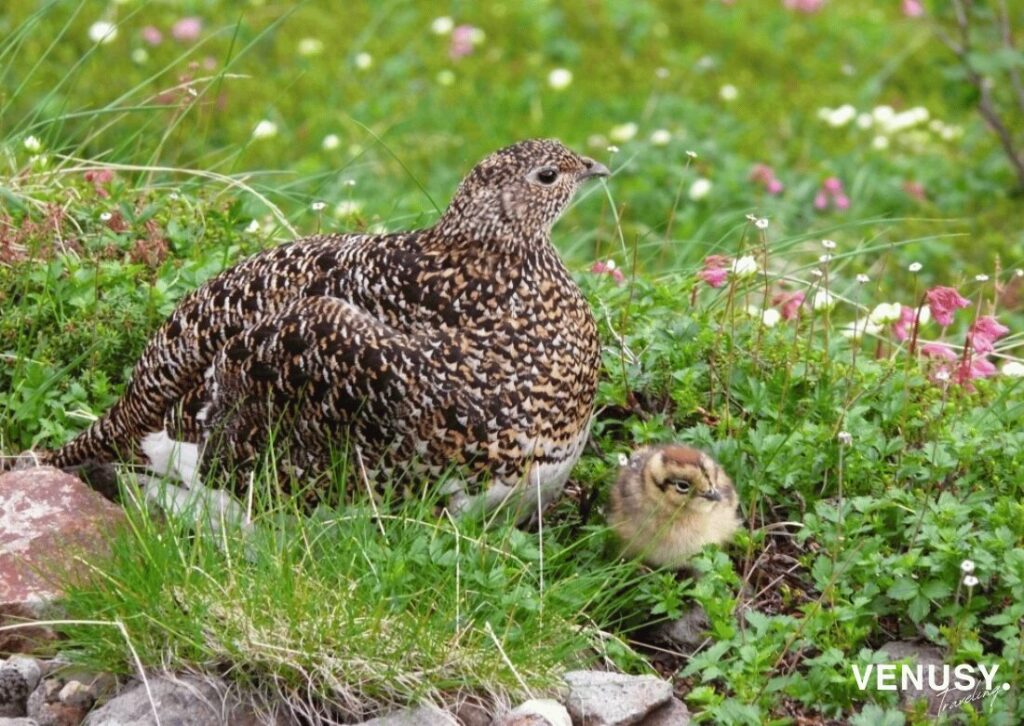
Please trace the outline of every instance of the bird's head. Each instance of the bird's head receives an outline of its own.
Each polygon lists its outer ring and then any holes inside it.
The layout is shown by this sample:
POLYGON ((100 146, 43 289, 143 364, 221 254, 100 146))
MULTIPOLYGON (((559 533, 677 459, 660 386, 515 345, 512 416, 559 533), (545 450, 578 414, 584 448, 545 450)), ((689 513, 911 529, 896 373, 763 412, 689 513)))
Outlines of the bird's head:
POLYGON ((665 508, 671 510, 686 510, 694 512, 709 512, 720 507, 736 508, 736 493, 730 479, 716 461, 706 454, 690 447, 674 444, 647 450, 645 459, 641 463, 641 475, 644 487, 657 498, 659 492, 665 508))
POLYGON ((461 183, 442 219, 442 225, 454 232, 471 234, 476 231, 499 236, 532 237, 538 234, 547 235, 551 227, 567 207, 581 183, 591 178, 608 176, 610 172, 604 165, 574 152, 555 139, 531 139, 516 143, 493 153, 477 164, 461 183))

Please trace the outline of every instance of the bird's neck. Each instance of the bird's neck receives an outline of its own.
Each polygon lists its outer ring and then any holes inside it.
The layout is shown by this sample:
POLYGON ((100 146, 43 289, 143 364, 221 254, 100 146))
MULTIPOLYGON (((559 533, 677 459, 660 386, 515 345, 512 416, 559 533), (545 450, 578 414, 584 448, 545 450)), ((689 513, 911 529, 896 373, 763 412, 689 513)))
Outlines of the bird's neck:
POLYGON ((449 219, 446 214, 434 227, 431 232, 421 238, 424 253, 437 259, 447 265, 461 265, 486 260, 491 265, 511 265, 517 267, 552 250, 549 230, 527 230, 502 222, 494 223, 477 220, 468 225, 464 218, 449 219))

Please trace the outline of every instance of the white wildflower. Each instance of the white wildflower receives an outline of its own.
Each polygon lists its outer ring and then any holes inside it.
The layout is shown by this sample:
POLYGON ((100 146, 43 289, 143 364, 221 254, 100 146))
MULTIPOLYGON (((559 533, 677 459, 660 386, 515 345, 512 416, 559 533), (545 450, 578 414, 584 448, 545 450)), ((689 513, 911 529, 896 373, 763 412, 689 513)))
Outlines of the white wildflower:
POLYGON ((873 149, 878 150, 887 150, 890 144, 888 137, 881 135, 876 135, 872 140, 871 145, 873 149))
POLYGON ((573 75, 571 71, 565 68, 556 68, 549 72, 547 80, 549 86, 555 90, 563 90, 569 86, 573 80, 573 75))
POLYGON ((113 216, 111 212, 105 211, 99 215, 99 219, 104 222, 110 221, 113 216))
POLYGON ((454 20, 448 16, 441 16, 434 19, 431 24, 431 31, 437 35, 446 35, 452 32, 454 28, 454 20))
POLYGON ((834 257, 830 254, 824 254, 819 257, 819 262, 823 264, 828 264, 834 257))
POLYGON ((920 271, 923 267, 921 263, 917 262, 912 262, 908 267, 908 271, 912 273, 916 273, 920 271))
POLYGON ((702 177, 695 180, 690 186, 688 194, 689 198, 694 201, 699 201, 705 198, 710 192, 713 186, 711 181, 702 177))
POLYGON ((769 224, 769 220, 766 218, 756 218, 754 222, 755 227, 760 230, 764 230, 768 228, 769 224))
POLYGON ((355 56, 354 61, 355 67, 360 70, 367 70, 373 65, 373 57, 368 52, 360 52, 355 56))
POLYGON ((271 138, 277 135, 278 131, 277 125, 272 121, 265 119, 258 122, 252 132, 252 139, 260 139, 271 138))
POLYGON ((835 306, 836 300, 834 296, 826 290, 822 289, 818 289, 815 294, 812 300, 812 308, 815 310, 829 310, 835 306))
POLYGON ((856 276, 856 281, 861 284, 869 283, 870 279, 868 275, 861 273, 856 276))
POLYGON ((842 335, 853 340, 859 340, 865 335, 874 335, 880 332, 882 327, 866 319, 861 319, 855 322, 849 323, 840 331, 842 335))
POLYGON ((698 156, 697 152, 696 152, 692 150, 688 150, 687 149, 686 154, 690 159, 696 159, 698 156))
POLYGON ((636 136, 638 129, 637 123, 632 122, 628 122, 615 126, 610 130, 609 134, 610 140, 620 143, 624 143, 629 141, 636 136))
POLYGON ((776 308, 766 308, 761 315, 762 324, 766 327, 773 327, 781 321, 781 314, 776 308))
POLYGON ((612 154, 614 154, 619 153, 620 149, 618 146, 614 145, 610 145, 607 147, 607 151, 612 154))
POLYGON ((620 452, 618 455, 618 466, 626 466, 629 460, 628 455, 620 452))
POLYGON ((88 30, 88 36, 93 43, 102 44, 107 44, 115 40, 118 31, 116 24, 106 21, 97 21, 90 26, 88 30))
POLYGON ((963 574, 972 574, 975 570, 975 564, 972 560, 968 559, 964 559, 960 565, 960 569, 963 574))
POLYGON ((245 233, 254 234, 259 232, 261 228, 259 221, 255 219, 252 219, 245 229, 245 233))
POLYGON ((320 212, 327 207, 326 202, 320 201, 316 201, 311 204, 312 211, 316 212, 320 212))
POLYGON ((824 248, 830 250, 835 249, 837 245, 833 240, 827 239, 822 239, 821 244, 824 248))
POLYGON ((975 276, 975 280, 978 282, 986 282, 990 279, 988 275, 984 274, 979 274, 975 276))
POLYGON ((874 124, 874 120, 871 114, 867 113, 862 113, 858 115, 856 120, 856 124, 859 128, 864 129, 868 129, 874 124))
POLYGON ((149 59, 149 52, 144 48, 139 47, 132 51, 130 57, 132 61, 138 65, 145 64, 149 59))
POLYGON ((964 586, 970 589, 976 587, 980 582, 978 578, 974 575, 968 574, 963 577, 962 582, 964 586))
POLYGON ((337 149, 340 145, 340 137, 336 134, 328 134, 323 139, 321 144, 322 150, 329 151, 337 149))
POLYGON ((873 323, 881 325, 897 322, 901 317, 901 307, 899 303, 879 303, 869 314, 868 319, 873 323))
POLYGON ((1016 377, 1014 378, 1024 377, 1024 363, 1016 361, 1009 361, 1004 364, 1001 370, 1002 374, 1008 377, 1016 377))
POLYGON ((297 47, 298 53, 302 56, 308 57, 318 55, 322 53, 324 49, 324 43, 320 39, 313 37, 307 37, 299 40, 297 47))
POLYGON ((752 256, 743 256, 732 261, 731 270, 732 274, 739 278, 745 278, 755 275, 758 271, 758 265, 756 259, 752 256))
POLYGON ((738 89, 733 84, 724 84, 719 91, 719 95, 722 100, 727 102, 731 102, 737 99, 739 95, 738 89))
POLYGON ((670 73, 668 69, 664 67, 658 67, 655 71, 656 77, 660 79, 665 79, 669 77, 670 73))
POLYGON ((947 383, 950 379, 950 374, 948 370, 944 369, 941 369, 934 374, 935 380, 940 383, 947 383))
POLYGON ((852 445, 853 439, 852 434, 847 431, 840 431, 837 435, 837 439, 840 444, 844 446, 848 446, 852 445))
POLYGON ((23 145, 25 149, 31 153, 35 154, 40 152, 42 148, 42 145, 39 139, 35 135, 30 135, 23 140, 23 145))
POLYGON ((670 132, 665 129, 658 129, 653 131, 650 137, 651 144, 655 146, 664 146, 670 143, 672 137, 670 132))
POLYGON ((334 216, 341 219, 357 216, 362 210, 363 206, 362 202, 351 200, 343 200, 336 205, 334 209, 334 216))

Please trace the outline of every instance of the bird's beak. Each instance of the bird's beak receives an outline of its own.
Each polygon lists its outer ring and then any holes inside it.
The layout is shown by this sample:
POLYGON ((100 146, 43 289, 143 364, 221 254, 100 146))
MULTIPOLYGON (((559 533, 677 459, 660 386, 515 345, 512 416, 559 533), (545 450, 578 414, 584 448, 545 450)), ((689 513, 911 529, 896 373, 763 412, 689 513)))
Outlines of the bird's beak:
POLYGON ((701 496, 709 501, 718 502, 722 500, 722 496, 718 489, 712 489, 700 495, 701 496))
POLYGON ((610 171, 606 166, 588 157, 584 157, 583 162, 586 167, 584 171, 579 174, 579 178, 583 180, 595 177, 606 177, 610 176, 610 171))

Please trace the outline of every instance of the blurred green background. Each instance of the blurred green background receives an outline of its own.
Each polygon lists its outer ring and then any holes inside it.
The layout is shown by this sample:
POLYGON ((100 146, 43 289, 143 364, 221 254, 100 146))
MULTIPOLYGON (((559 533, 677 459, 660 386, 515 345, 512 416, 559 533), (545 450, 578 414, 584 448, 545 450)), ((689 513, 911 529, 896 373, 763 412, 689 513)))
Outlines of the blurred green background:
MULTIPOLYGON (((382 226, 391 229, 428 224, 470 166, 489 151, 526 136, 555 136, 617 169, 610 183, 627 247, 639 243, 641 265, 659 272, 667 259, 693 264, 710 251, 736 246, 734 232, 749 212, 770 218, 773 236, 826 234, 851 245, 879 241, 902 245, 895 262, 925 261, 925 278, 951 283, 960 275, 1022 264, 1024 234, 1011 166, 974 110, 974 95, 951 55, 934 37, 932 16, 908 17, 900 1, 797 3, 804 11, 776 2, 574 0, 570 2, 300 2, 228 1, 132 2, 7 0, 0 15, 4 49, 2 134, 12 175, 25 160, 19 141, 32 134, 51 152, 133 164, 202 169, 244 177, 283 208, 299 231, 382 226), (840 180, 850 207, 816 209, 814 199, 830 176, 840 180), (783 190, 773 195, 752 174, 757 164, 768 165, 783 190), (98 23, 110 23, 116 33, 105 43, 89 38, 98 23), (887 119, 917 107, 917 120, 903 128, 887 119), (329 205, 321 214, 309 209, 317 199, 329 205), (829 114, 848 103, 855 111, 829 114)), ((578 207, 560 229, 560 246, 578 265, 611 254, 625 256, 607 199, 578 207)), ((252 216, 265 211, 250 198, 252 216)), ((155 181, 183 178, 154 173, 155 181)))

